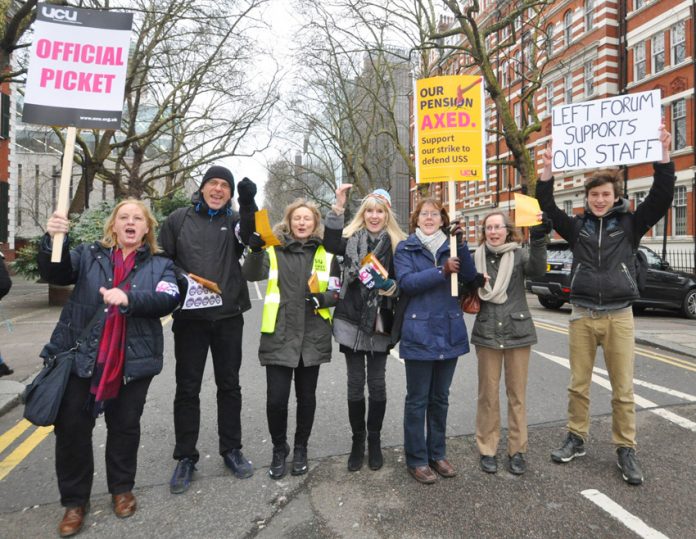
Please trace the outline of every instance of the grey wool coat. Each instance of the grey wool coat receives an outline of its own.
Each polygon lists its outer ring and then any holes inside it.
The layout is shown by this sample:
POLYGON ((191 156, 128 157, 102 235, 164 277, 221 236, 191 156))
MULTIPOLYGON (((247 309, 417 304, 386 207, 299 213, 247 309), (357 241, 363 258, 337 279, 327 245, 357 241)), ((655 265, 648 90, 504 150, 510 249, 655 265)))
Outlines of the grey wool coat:
MULTIPOLYGON (((476 345, 496 349, 504 349, 522 347, 537 343, 537 338, 533 322, 526 299, 525 278, 544 275, 546 268, 546 237, 530 241, 530 249, 521 248, 514 251, 514 268, 506 291, 508 298, 505 303, 496 304, 482 300, 480 311, 477 315, 472 332, 470 342, 476 345)), ((497 255, 486 249, 486 271, 490 277, 491 286, 495 284, 502 255, 497 255)))
MULTIPOLYGON (((274 334, 261 333, 259 352, 259 359, 262 366, 274 365, 297 368, 301 357, 305 366, 314 366, 330 361, 332 352, 332 331, 330 323, 314 312, 313 306, 304 299, 309 291, 307 282, 312 273, 314 254, 322 241, 313 236, 303 243, 289 236, 280 239, 284 244, 275 247, 278 264, 278 284, 280 292, 280 302, 274 334)), ((268 278, 270 264, 267 252, 265 251, 247 253, 242 269, 242 276, 249 281, 260 281, 268 278)), ((331 307, 335 305, 335 294, 327 291, 324 295, 324 305, 331 307)), ((331 269, 331 275, 338 275, 338 267, 334 260, 331 269)))

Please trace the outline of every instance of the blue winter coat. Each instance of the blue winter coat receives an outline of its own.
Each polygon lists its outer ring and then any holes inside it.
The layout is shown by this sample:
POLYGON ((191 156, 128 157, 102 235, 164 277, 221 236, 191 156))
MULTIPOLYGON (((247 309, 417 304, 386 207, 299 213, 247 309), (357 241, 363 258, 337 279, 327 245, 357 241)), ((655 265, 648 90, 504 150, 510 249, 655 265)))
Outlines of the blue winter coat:
MULTIPOLYGON (((144 246, 138 249, 128 292, 129 306, 121 311, 127 316, 126 353, 124 369, 124 383, 158 374, 163 368, 163 333, 160 318, 171 312, 178 303, 176 281, 173 263, 167 258, 160 256, 152 256, 148 247, 144 246), (160 289, 170 291, 155 291, 160 282, 160 289)), ((74 289, 62 312, 49 342, 40 354, 44 359, 71 348, 97 311, 105 307, 99 287, 111 288, 114 271, 111 261, 111 251, 97 243, 80 245, 69 251, 65 240, 60 264, 51 264, 51 239, 46 235, 41 244, 38 257, 39 270, 42 278, 52 284, 64 285, 75 284, 74 289)), ((96 359, 103 325, 103 318, 92 330, 89 338, 83 342, 76 352, 73 374, 83 378, 91 377, 96 359)))
MULTIPOLYGON (((408 303, 404 315, 399 352, 401 358, 412 360, 436 360, 451 359, 467 353, 469 349, 467 332, 458 298, 451 295, 450 279, 446 277, 441 266, 450 256, 449 242, 445 242, 438 250, 436 258, 426 249, 416 235, 412 234, 398 245, 394 257, 394 264, 399 288, 403 297, 408 297, 408 303)), ((460 262, 460 280, 468 283, 474 280, 478 274, 465 243, 458 251, 460 262)))

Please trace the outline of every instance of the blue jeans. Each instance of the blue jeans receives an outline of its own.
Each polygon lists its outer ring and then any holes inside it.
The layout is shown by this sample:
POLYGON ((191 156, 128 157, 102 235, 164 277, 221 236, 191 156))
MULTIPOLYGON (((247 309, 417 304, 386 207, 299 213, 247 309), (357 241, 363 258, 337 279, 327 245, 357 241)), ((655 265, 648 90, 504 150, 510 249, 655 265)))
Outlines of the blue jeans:
POLYGON ((449 391, 458 359, 452 359, 428 361, 420 360, 405 360, 407 387, 404 415, 404 445, 407 466, 412 468, 427 465, 429 460, 441 460, 446 458, 446 428, 449 391))

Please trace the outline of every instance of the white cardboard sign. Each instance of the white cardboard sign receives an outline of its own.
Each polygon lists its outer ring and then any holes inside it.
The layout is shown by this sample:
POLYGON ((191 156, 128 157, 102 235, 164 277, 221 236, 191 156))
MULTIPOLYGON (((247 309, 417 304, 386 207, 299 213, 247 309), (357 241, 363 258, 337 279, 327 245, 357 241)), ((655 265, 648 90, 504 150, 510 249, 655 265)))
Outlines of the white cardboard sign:
POLYGON ((624 95, 602 99, 559 106, 552 108, 553 170, 562 171, 615 166, 657 161, 662 160, 662 150, 659 138, 659 128, 662 116, 660 90, 651 91, 624 95))

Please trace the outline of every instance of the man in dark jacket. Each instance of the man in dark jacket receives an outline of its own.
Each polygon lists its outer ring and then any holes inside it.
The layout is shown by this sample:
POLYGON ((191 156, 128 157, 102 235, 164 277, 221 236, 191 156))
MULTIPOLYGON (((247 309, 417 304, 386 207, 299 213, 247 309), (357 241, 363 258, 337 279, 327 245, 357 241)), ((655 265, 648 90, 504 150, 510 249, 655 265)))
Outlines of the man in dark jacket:
MULTIPOLYGON (((194 274, 217 284, 220 290, 217 303, 201 308, 188 308, 186 301, 181 309, 175 312, 173 326, 176 363, 176 391, 174 403, 174 418, 176 443, 173 456, 178 462, 170 483, 171 493, 182 493, 188 489, 199 453, 196 447, 200 424, 200 391, 207 355, 211 350, 217 389, 219 450, 227 467, 239 478, 249 478, 253 473, 252 463, 241 453, 241 392, 239 377, 242 355, 243 312, 251 308, 246 282, 241 275, 240 258, 250 230, 249 218, 254 219, 256 185, 246 178, 239 183, 239 204, 245 218, 241 221, 238 213, 232 210, 231 201, 234 191, 234 177, 227 168, 212 165, 204 175, 199 189, 192 197, 192 207, 176 209, 165 221, 160 231, 159 242, 165 252, 182 272, 194 274)), ((183 273, 179 279, 188 282, 183 273)))
POLYGON ((614 171, 597 171, 585 184, 586 208, 583 216, 569 216, 555 205, 550 151, 544 152, 544 167, 536 192, 542 210, 550 217, 557 232, 568 241, 573 253, 573 266, 570 297, 572 308, 569 329, 571 379, 568 390, 568 434, 562 446, 551 454, 552 461, 565 463, 585 454, 584 444, 589 432, 589 393, 597 346, 602 346, 612 389, 612 437, 623 479, 633 485, 643 484, 643 475, 635 455, 635 407, 633 391, 634 342, 634 325, 631 303, 640 296, 636 278, 636 251, 642 237, 665 213, 671 204, 676 179, 669 152, 671 137, 660 125, 660 140, 663 151, 663 160, 654 164, 654 179, 648 197, 631 213, 627 200, 620 197, 621 177, 614 171))
MULTIPOLYGON (((2 299, 9 291, 12 285, 10 277, 4 261, 4 256, 0 251, 0 299, 2 299)), ((14 372, 4 361, 0 352, 0 376, 10 375, 14 372)))

